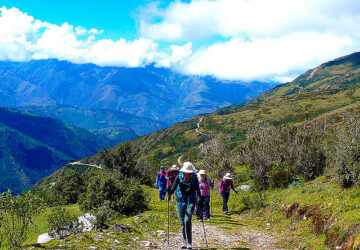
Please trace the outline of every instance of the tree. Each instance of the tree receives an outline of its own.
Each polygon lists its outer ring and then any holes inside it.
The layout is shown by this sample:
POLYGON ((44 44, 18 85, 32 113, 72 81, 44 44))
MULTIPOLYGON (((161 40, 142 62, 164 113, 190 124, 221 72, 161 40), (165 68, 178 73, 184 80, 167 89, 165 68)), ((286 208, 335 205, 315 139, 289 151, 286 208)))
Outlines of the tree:
POLYGON ((40 214, 44 207, 43 200, 34 195, 30 193, 26 193, 18 196, 13 196, 9 190, 7 193, 2 193, 0 196, 0 247, 20 247, 27 238, 27 230, 35 217, 40 214))
POLYGON ((75 204, 78 200, 79 195, 86 190, 83 178, 80 175, 80 174, 75 171, 71 170, 67 170, 64 175, 60 179, 60 180, 56 182, 53 188, 53 192, 55 196, 56 196, 61 200, 65 202, 65 204, 75 204))

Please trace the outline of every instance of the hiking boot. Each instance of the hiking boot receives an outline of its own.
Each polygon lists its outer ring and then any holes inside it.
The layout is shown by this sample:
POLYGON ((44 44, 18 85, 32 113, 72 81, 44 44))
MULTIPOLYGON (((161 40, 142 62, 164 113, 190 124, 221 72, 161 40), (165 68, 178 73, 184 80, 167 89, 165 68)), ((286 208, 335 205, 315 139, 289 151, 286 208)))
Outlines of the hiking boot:
POLYGON ((204 221, 202 219, 198 219, 199 223, 200 222, 204 221))
POLYGON ((207 218, 207 221, 210 222, 212 220, 209 218, 207 218))
POLYGON ((187 249, 187 245, 184 243, 181 245, 181 249, 187 249))
POLYGON ((188 244, 187 247, 187 249, 192 249, 192 244, 188 244))

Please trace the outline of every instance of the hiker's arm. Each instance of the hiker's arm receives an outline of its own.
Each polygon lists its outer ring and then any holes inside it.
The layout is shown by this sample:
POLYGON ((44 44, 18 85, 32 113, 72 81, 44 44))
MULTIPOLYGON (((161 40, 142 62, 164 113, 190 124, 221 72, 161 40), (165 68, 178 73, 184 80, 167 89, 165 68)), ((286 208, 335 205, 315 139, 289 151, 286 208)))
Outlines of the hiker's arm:
POLYGON ((166 173, 166 177, 165 175, 166 180, 169 180, 170 179, 169 174, 170 176, 170 171, 169 169, 166 173))
POLYGON ((156 177, 156 182, 155 183, 158 188, 159 186, 159 172, 156 177))
POLYGON ((211 188, 214 188, 214 180, 210 179, 210 180, 209 184, 211 188))
POLYGON ((232 190, 236 193, 238 193, 234 187, 232 180, 231 182, 231 186, 232 190))
POLYGON ((169 188, 168 192, 169 194, 173 194, 178 186, 180 181, 180 180, 178 175, 175 179, 175 180, 171 188, 169 188))

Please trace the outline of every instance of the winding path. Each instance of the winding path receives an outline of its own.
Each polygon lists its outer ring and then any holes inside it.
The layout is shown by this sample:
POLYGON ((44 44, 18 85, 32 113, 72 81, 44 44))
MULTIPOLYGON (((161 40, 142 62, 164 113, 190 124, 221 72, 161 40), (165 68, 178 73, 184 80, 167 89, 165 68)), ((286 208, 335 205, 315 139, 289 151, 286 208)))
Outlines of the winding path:
POLYGON ((83 165, 93 167, 100 169, 102 169, 102 166, 100 165, 90 164, 82 163, 79 161, 75 161, 77 162, 72 162, 68 164, 73 165, 83 165))

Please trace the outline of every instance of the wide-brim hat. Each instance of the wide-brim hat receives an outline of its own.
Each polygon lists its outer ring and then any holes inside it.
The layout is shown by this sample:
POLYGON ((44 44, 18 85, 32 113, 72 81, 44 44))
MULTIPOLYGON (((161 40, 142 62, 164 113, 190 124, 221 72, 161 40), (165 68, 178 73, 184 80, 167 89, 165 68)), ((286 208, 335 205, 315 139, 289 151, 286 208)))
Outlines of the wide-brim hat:
POLYGON ((178 169, 177 164, 176 166, 175 164, 171 166, 171 170, 179 170, 179 167, 178 169))
POLYGON ((207 174, 205 170, 200 170, 198 173, 198 175, 206 175, 207 174))
POLYGON ((232 179, 231 176, 231 174, 230 173, 226 173, 226 175, 222 178, 227 179, 232 179))
POLYGON ((186 173, 196 173, 197 171, 191 162, 185 162, 180 170, 181 172, 186 173))

